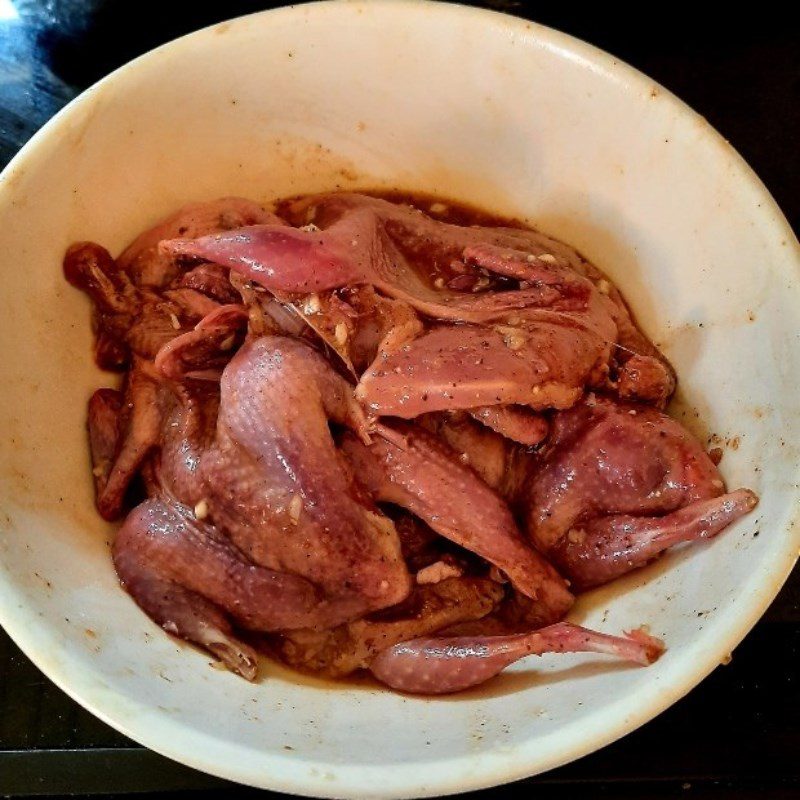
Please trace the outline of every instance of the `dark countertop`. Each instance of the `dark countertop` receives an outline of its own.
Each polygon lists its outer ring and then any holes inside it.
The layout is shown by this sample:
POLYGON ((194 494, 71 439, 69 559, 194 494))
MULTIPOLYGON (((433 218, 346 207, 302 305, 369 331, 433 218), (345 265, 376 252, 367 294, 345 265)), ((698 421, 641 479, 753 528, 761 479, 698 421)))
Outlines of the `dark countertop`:
MULTIPOLYGON (((538 797, 649 798, 679 796, 693 798, 800 798, 800 571, 796 570, 778 599, 734 654, 732 664, 719 668, 688 696, 652 722, 618 742, 573 764, 513 786, 477 794, 501 798, 524 792, 538 797)), ((534 4, 499 0, 478 3, 539 21, 596 44, 647 73, 701 112, 744 156, 776 198, 796 231, 800 222, 800 43, 788 12, 768 3, 735 12, 709 20, 666 5, 638 4, 635 11, 614 11, 605 3, 580 11, 571 4, 534 4)), ((106 73, 152 47, 207 24, 267 7, 267 3, 236 0, 220 5, 178 0, 0 0, 0 168, 66 102, 106 73)), ((87 794, 104 796, 171 791, 175 798, 226 787, 238 796, 256 794, 185 768, 145 750, 92 717, 52 685, 0 630, 0 796, 87 794)))

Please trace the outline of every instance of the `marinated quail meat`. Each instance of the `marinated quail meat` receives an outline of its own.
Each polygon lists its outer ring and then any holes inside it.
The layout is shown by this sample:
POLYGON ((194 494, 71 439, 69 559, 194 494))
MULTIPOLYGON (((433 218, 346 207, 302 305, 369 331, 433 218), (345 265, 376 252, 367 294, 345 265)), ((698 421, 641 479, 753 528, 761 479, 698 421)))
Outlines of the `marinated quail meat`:
POLYGON ((375 507, 371 499, 360 493, 342 464, 329 429, 329 420, 354 430, 363 439, 368 438, 366 420, 346 381, 336 374, 321 355, 302 342, 284 337, 264 336, 244 345, 224 371, 215 443, 201 458, 209 516, 227 533, 233 543, 257 563, 306 578, 322 589, 327 600, 319 608, 319 626, 326 627, 402 601, 410 590, 410 575, 401 557, 399 541, 393 523, 375 507))
POLYGON ((563 615, 570 607, 573 599, 564 581, 547 561, 523 539, 506 504, 468 467, 460 463, 455 454, 446 445, 423 429, 401 426, 389 429, 382 426, 369 447, 349 436, 343 443, 343 451, 353 465, 358 479, 376 500, 397 504, 422 519, 435 531, 481 557, 502 571, 519 591, 563 615))
POLYGON ((501 435, 513 441, 531 447, 539 445, 547 438, 549 426, 547 420, 543 415, 532 413, 526 409, 512 405, 493 406, 489 405, 468 410, 472 417, 501 435))
POLYGON ((603 583, 647 562, 675 543, 713 536, 756 505, 757 497, 747 489, 725 494, 722 475, 701 446, 679 423, 657 409, 591 396, 577 405, 554 416, 548 451, 537 463, 525 488, 523 497, 528 534, 537 547, 555 561, 576 586, 583 588, 603 583))
POLYGON ((250 649, 234 636, 229 618, 248 629, 271 630, 307 624, 315 621, 321 598, 313 585, 299 576, 273 570, 252 562, 212 525, 197 519, 191 509, 152 497, 136 507, 128 516, 118 533, 113 546, 114 563, 121 582, 144 611, 169 632, 209 649, 234 671, 248 678, 254 677, 255 659, 250 649))
POLYGON ((197 323, 194 329, 175 337, 163 345, 156 354, 154 361, 155 369, 166 378, 176 381, 186 378, 206 379, 219 381, 221 377, 221 368, 229 360, 231 352, 243 341, 248 315, 243 306, 236 304, 228 304, 216 306, 197 323))
POLYGON ((100 390, 93 395, 89 404, 88 426, 96 489, 96 505, 101 516, 107 520, 116 520, 123 509, 128 488, 149 455, 160 442, 163 396, 159 383, 154 380, 146 363, 136 359, 126 376, 122 397, 111 395, 108 390, 100 390))
POLYGON ((460 411, 421 415, 417 420, 418 424, 435 434, 454 450, 459 461, 474 470, 486 484, 500 493, 506 500, 516 497, 526 482, 531 459, 529 449, 519 445, 488 427, 475 421, 474 414, 460 411))
POLYGON ((637 326, 616 286, 576 251, 551 237, 513 224, 490 224, 461 209, 450 220, 428 216, 406 202, 339 192, 285 201, 274 210, 238 197, 186 206, 137 237, 116 260, 102 246, 85 241, 68 248, 64 276, 92 299, 96 362, 103 368, 125 372, 120 389, 97 389, 88 402, 88 432, 98 511, 108 520, 125 516, 111 550, 120 582, 142 609, 165 630, 213 653, 226 667, 252 681, 263 651, 298 669, 336 678, 363 669, 398 691, 438 694, 476 686, 527 654, 590 651, 645 665, 659 657, 664 645, 638 630, 616 638, 564 622, 576 592, 607 582, 650 561, 674 544, 713 537, 758 502, 748 489, 726 492, 721 474, 697 441, 663 411, 675 387, 675 371, 637 326))
MULTIPOLYGON (((303 230, 271 225, 252 227, 193 240, 177 240, 161 244, 166 253, 207 259, 228 267, 273 292, 314 294, 365 283, 429 318, 452 323, 473 323, 469 327, 435 326, 429 332, 411 331, 403 346, 382 353, 362 376, 358 388, 360 399, 376 414, 411 418, 425 411, 514 403, 530 405, 534 408, 567 407, 578 398, 585 384, 600 381, 606 374, 616 330, 607 298, 589 280, 557 262, 552 264, 531 252, 517 254, 527 268, 519 268, 530 279, 502 291, 458 291, 442 285, 408 259, 387 229, 386 220, 368 204, 356 204, 324 230, 303 230)), ((454 227, 430 221, 434 259, 459 255, 469 261, 470 248, 463 243, 479 238, 498 239, 493 229, 460 228, 462 241, 454 240, 454 227)), ((423 235, 412 228, 405 238, 423 235)))
POLYGON ((567 408, 579 399, 585 385, 594 383, 604 349, 603 342, 587 331, 557 323, 546 322, 529 327, 439 326, 378 361, 366 371, 357 388, 358 397, 373 413, 410 419, 423 413, 488 405, 527 405, 534 409, 567 408))
POLYGON ((138 287, 164 288, 182 273, 181 265, 158 248, 160 241, 178 236, 193 238, 254 224, 280 223, 280 219, 255 202, 243 198, 229 197, 209 202, 186 205, 134 239, 118 257, 117 262, 119 266, 138 287))
POLYGON ((319 632, 303 630, 286 633, 280 642, 279 648, 284 661, 298 668, 334 677, 340 677, 368 667, 378 653, 399 643, 432 633, 458 623, 480 619, 492 611, 503 596, 503 588, 495 582, 485 578, 464 577, 447 579, 434 584, 417 586, 407 600, 387 613, 374 614, 335 628, 319 632))
POLYGON ((663 651, 663 643, 639 631, 632 632, 623 637, 610 636, 562 622, 527 633, 507 636, 418 638, 396 644, 381 651, 371 662, 370 669, 375 678, 396 690, 416 694, 437 694, 452 693, 473 687, 495 676, 506 667, 524 657, 552 652, 596 652, 644 666, 651 664, 663 651))

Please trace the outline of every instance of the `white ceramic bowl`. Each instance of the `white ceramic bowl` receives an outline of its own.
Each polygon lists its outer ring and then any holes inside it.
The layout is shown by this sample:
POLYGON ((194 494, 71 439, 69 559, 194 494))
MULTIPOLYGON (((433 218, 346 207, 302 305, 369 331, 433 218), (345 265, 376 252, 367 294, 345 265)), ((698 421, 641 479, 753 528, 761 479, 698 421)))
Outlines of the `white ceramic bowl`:
POLYGON ((224 23, 164 46, 119 70, 72 102, 21 151, 0 182, 0 325, 3 385, 0 395, 0 621, 29 657, 65 691, 111 725, 153 749, 197 768, 256 786, 325 797, 404 797, 464 791, 531 775, 593 751, 649 720, 692 688, 731 652, 772 600, 799 552, 798 493, 800 287, 797 243, 770 195, 735 152, 698 116, 651 80, 596 49, 552 30, 494 13, 418 2, 350 3, 292 7, 224 23), (731 486, 751 486, 763 496, 758 510, 712 543, 670 555, 656 566, 582 599, 573 617, 611 633, 647 621, 670 648, 649 670, 610 665, 596 656, 529 659, 481 692, 450 699, 414 699, 367 687, 331 685, 299 678, 267 663, 257 685, 208 667, 208 657, 169 638, 146 618, 117 584, 106 547, 112 532, 94 513, 84 427, 85 402, 92 388, 112 380, 91 365, 88 302, 61 279, 61 256, 70 241, 89 238, 117 251, 137 232, 184 202, 233 194, 269 199, 309 190, 389 186, 439 193, 525 218, 576 246, 612 275, 679 371, 687 421, 739 444, 727 450, 721 467, 731 486))

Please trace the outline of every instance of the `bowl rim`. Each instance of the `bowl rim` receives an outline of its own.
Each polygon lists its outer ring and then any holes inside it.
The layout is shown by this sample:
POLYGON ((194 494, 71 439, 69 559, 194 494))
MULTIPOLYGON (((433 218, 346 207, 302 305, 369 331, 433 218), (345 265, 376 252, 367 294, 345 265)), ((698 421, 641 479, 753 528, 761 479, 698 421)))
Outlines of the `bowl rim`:
MULTIPOLYGON (((64 662, 49 659, 46 654, 47 624, 14 612, 11 602, 0 602, 0 623, 23 652, 60 689, 108 725, 159 754, 218 777, 261 788, 316 797, 361 798, 425 797, 476 790, 514 781, 555 768, 600 749, 651 720, 695 687, 737 646, 764 613, 792 571, 800 550, 800 525, 786 525, 784 547, 775 551, 768 569, 754 573, 729 606, 716 619, 716 635, 704 634, 705 649, 694 643, 687 649, 674 679, 652 685, 633 702, 625 697, 562 729, 568 733, 579 724, 581 732, 569 737, 571 744, 536 752, 522 746, 425 762, 425 770, 388 768, 384 765, 334 764, 306 759, 302 762, 336 774, 336 782, 297 768, 296 757, 254 750, 254 766, 246 767, 243 756, 248 749, 154 712, 146 702, 135 700, 126 719, 120 711, 108 710, 107 693, 82 676, 76 679, 64 662), (196 755, 214 752, 213 759, 196 755)), ((19 151, 0 174, 0 207, 13 196, 11 177, 56 138, 60 129, 81 111, 94 92, 119 80, 157 58, 162 51, 195 46, 219 28, 233 23, 266 24, 279 17, 301 14, 357 14, 360 7, 413 15, 419 11, 505 27, 511 34, 533 38, 539 47, 575 62, 628 89, 650 91, 654 86, 680 117, 703 122, 702 145, 728 153, 733 181, 759 205, 761 216, 787 241, 786 258, 800 271, 800 245, 786 218, 761 180, 726 139, 678 97, 630 65, 593 45, 544 25, 492 10, 430 0, 395 0, 386 4, 367 0, 320 0, 306 4, 284 6, 225 20, 164 43, 114 70, 66 104, 19 151)), ((0 600, 13 598, 13 585, 0 579, 0 600)))

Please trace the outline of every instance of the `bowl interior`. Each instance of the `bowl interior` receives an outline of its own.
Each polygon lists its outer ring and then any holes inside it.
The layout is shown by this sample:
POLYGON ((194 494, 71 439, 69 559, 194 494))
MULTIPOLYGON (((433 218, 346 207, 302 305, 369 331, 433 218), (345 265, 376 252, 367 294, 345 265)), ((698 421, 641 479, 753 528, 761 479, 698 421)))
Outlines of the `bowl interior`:
POLYGON ((321 796, 386 797, 462 791, 532 774, 593 750, 652 717, 693 686, 734 647, 774 596, 797 554, 800 303, 797 245, 784 219, 758 180, 708 124, 655 84, 605 54, 548 29, 499 15, 441 4, 356 2, 298 6, 224 23, 157 50, 102 81, 57 117, 25 149, 0 180, 0 324, 5 382, 0 398, 0 621, 39 666, 64 689, 111 724, 156 750, 210 772, 265 787, 321 796), (701 438, 717 434, 726 444, 722 470, 730 486, 750 486, 763 497, 757 510, 711 544, 669 554, 660 564, 582 598, 572 617, 611 633, 646 622, 670 647, 663 659, 647 670, 603 663, 599 657, 566 656, 527 660, 484 689, 451 699, 413 699, 359 684, 329 685, 266 664, 255 686, 208 666, 208 657, 163 635, 118 587, 107 550, 112 530, 94 514, 84 423, 86 399, 94 388, 114 382, 90 363, 89 304, 61 276, 62 251, 75 239, 93 239, 117 253, 137 232, 185 202, 235 194, 266 200, 307 191, 365 187, 433 192, 520 217, 576 246, 615 279, 648 332, 675 363, 682 383, 676 411, 701 438))

